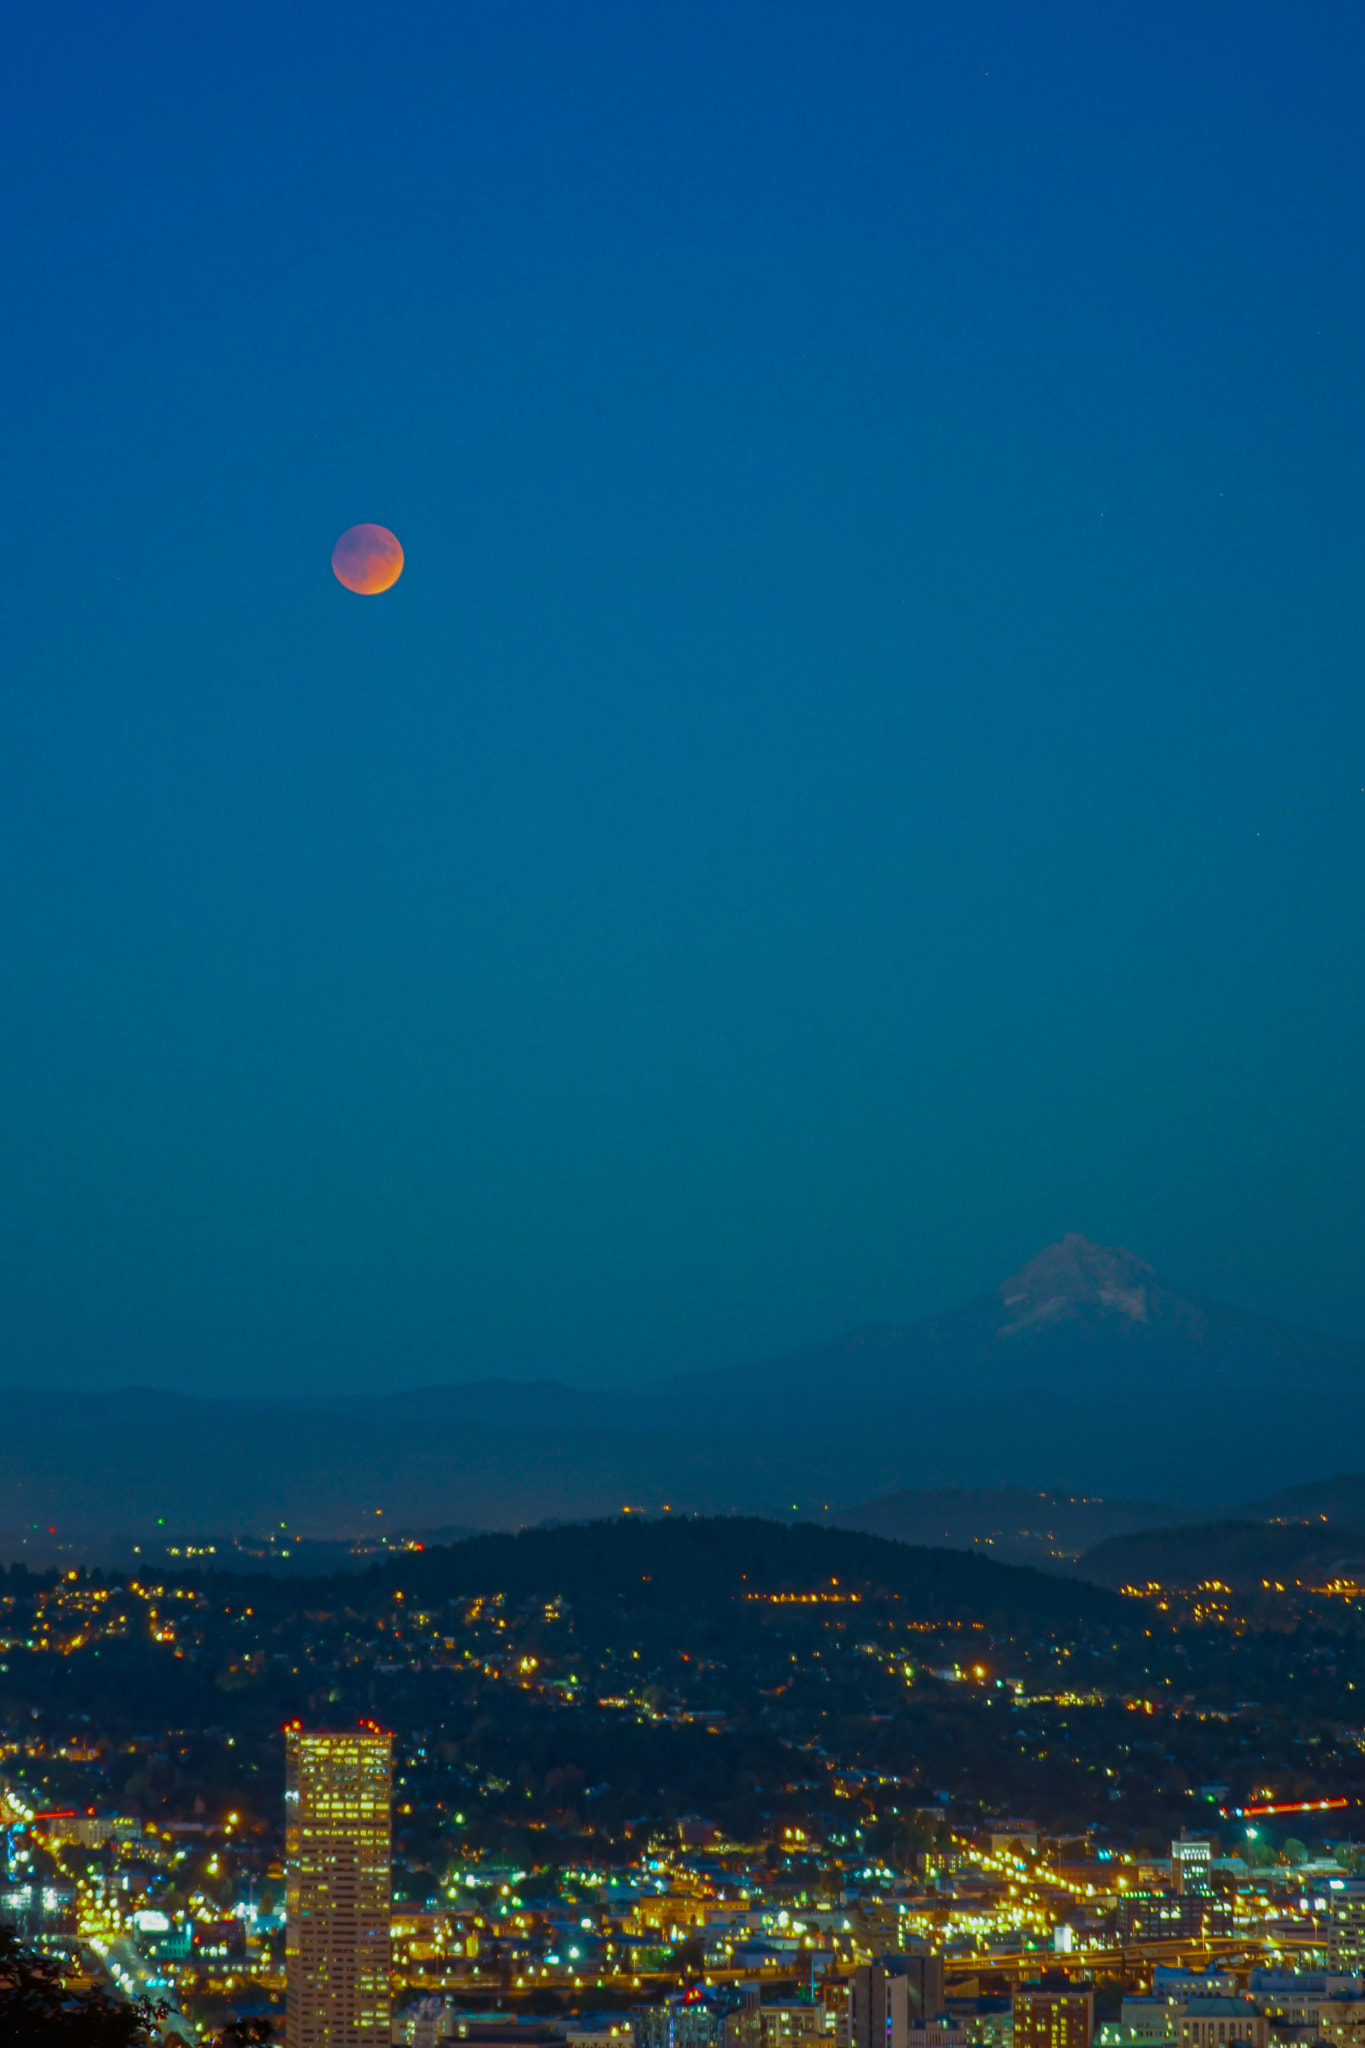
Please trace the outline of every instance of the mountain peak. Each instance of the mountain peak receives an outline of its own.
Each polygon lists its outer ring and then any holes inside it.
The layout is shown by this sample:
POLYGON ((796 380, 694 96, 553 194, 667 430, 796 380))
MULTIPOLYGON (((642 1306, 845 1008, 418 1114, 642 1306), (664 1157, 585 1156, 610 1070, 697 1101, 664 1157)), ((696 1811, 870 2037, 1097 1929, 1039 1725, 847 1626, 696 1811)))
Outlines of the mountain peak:
POLYGON ((1080 1233, 1072 1233, 1045 1249, 998 1289, 1006 1315, 998 1334, 1005 1337, 1063 1321, 1092 1320, 1096 1310, 1129 1326, 1150 1322, 1164 1296, 1152 1267, 1124 1249, 1097 1245, 1080 1233))

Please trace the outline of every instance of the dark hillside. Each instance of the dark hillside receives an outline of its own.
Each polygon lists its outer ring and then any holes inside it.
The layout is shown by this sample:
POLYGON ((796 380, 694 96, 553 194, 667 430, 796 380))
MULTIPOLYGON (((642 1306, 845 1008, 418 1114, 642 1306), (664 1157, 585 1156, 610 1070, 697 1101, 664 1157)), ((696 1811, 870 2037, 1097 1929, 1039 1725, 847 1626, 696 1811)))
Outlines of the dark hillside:
POLYGON ((864 1590, 898 1599, 915 1619, 983 1619, 994 1614, 1049 1626, 1131 1619, 1131 1609, 1106 1591, 954 1550, 915 1547, 864 1533, 808 1523, 787 1524, 749 1517, 671 1518, 622 1517, 583 1525, 483 1536, 389 1561, 375 1570, 385 1583, 426 1601, 500 1592, 510 1601, 558 1595, 581 1607, 609 1600, 633 1608, 661 1610, 731 1602, 743 1593, 828 1593, 834 1580, 845 1594, 864 1590))
POLYGON ((1116 1588, 1125 1585, 1188 1589, 1214 1580, 1237 1591, 1254 1591, 1266 1584, 1321 1586, 1333 1578, 1348 1577, 1365 1580, 1365 1536, 1332 1524, 1287 1524, 1232 1521, 1187 1528, 1161 1529, 1107 1539, 1082 1555, 1075 1571, 1091 1582, 1116 1588))
POLYGON ((1248 1504, 1243 1512, 1250 1518, 1267 1521, 1339 1523, 1353 1529, 1365 1528, 1365 1474, 1338 1474, 1331 1478, 1284 1488, 1265 1499, 1248 1504))

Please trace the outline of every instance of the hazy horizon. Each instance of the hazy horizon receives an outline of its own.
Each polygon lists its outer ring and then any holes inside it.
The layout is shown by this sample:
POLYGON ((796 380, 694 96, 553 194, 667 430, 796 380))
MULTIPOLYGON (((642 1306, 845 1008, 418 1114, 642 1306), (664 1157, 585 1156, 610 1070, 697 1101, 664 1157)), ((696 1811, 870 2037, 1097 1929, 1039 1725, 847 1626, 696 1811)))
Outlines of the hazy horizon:
MULTIPOLYGON (((96 1392, 139 1391, 182 1393, 198 1397, 299 1403, 362 1400, 442 1388, 500 1383, 553 1384, 589 1394, 608 1394, 648 1388, 673 1379, 782 1360, 862 1330, 914 1327, 995 1297, 1002 1282, 1013 1276, 1004 1274, 999 1282, 964 1299, 932 1308, 924 1316, 889 1317, 843 1329, 812 1332, 778 1349, 720 1363, 710 1360, 606 1377, 511 1366, 502 1372, 461 1371, 455 1363, 439 1378, 397 1379, 378 1368, 370 1381, 359 1380, 340 1390, 329 1379, 301 1380, 287 1388, 253 1384, 244 1378, 240 1385, 221 1390, 182 1378, 112 1380, 107 1378, 72 1379, 64 1384, 73 1391, 96 1392)), ((1199 1298, 1231 1310, 1246 1311, 1246 1304, 1184 1286, 1167 1273, 1155 1275, 1176 1294, 1199 1298)), ((1349 1333, 1317 1330, 1268 1315, 1265 1321, 1352 1343, 1349 1333)), ((12 1378, 0 1382, 0 1391, 44 1391, 30 1382, 12 1378)))

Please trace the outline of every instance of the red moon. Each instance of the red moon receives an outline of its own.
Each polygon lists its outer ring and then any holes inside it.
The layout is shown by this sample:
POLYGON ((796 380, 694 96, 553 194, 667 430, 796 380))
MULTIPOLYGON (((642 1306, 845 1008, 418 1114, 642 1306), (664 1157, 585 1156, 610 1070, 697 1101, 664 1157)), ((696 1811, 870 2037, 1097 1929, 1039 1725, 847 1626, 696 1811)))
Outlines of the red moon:
POLYGON ((333 571, 343 586, 356 594, 367 595, 381 594, 391 589, 401 575, 404 565, 403 549, 396 536, 382 525, 363 523, 347 529, 336 542, 331 559, 333 571))

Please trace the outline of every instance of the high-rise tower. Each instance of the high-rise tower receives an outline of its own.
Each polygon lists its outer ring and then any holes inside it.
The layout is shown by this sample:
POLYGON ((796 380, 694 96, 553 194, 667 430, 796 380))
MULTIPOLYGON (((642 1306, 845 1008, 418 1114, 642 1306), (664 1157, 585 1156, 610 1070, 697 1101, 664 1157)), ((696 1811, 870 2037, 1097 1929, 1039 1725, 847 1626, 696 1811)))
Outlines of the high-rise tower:
POLYGON ((391 2048, 391 1736, 368 1725, 354 1733, 305 1733, 296 1725, 286 1730, 287 2048, 391 2048))

